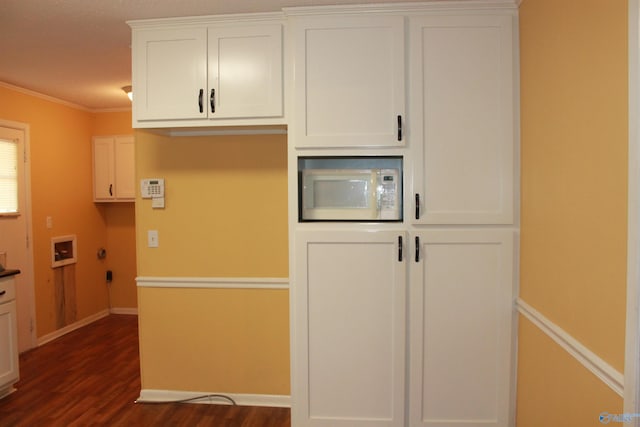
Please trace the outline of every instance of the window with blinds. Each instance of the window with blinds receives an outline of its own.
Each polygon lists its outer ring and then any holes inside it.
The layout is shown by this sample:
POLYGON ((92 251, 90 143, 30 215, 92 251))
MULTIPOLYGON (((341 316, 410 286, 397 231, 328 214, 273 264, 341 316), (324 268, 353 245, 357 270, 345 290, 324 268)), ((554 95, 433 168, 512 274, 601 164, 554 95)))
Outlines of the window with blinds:
POLYGON ((18 140, 12 140, 0 139, 0 215, 5 214, 18 214, 18 140))

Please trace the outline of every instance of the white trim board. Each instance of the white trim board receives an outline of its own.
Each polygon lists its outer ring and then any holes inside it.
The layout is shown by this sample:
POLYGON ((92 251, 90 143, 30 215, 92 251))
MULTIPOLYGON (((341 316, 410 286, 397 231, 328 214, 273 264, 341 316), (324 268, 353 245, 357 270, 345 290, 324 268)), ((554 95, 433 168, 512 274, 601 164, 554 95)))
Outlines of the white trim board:
POLYGON ((229 278, 207 277, 136 277, 137 287, 183 288, 235 289, 289 289, 289 282, 288 278, 229 278))
POLYGON ((519 298, 516 301, 516 306, 519 312, 529 320, 592 373, 601 380, 615 392, 620 396, 624 396, 624 375, 618 371, 561 328, 524 301, 519 298))
POLYGON ((113 307, 109 309, 110 313, 110 314, 123 315, 138 315, 138 309, 136 308, 128 308, 124 307, 124 308, 113 307))
POLYGON ((96 321, 102 318, 106 317, 110 314, 108 309, 99 312, 66 326, 51 333, 47 334, 43 336, 38 339, 38 347, 52 341, 60 337, 80 328, 96 321))
POLYGON ((188 403, 209 404, 223 404, 230 405, 229 401, 223 398, 207 397, 211 395, 216 396, 226 396, 234 400, 238 405, 245 406, 282 407, 289 408, 291 404, 290 396, 286 395, 239 394, 234 393, 202 392, 186 391, 142 389, 136 403, 154 403, 182 401, 186 399, 191 399, 204 396, 202 399, 194 400, 188 403))
POLYGON ((16 92, 20 93, 54 103, 82 111, 92 113, 100 113, 123 112, 131 111, 131 107, 125 108, 117 108, 95 109, 90 109, 84 106, 70 102, 28 89, 13 85, 4 81, 0 81, 0 86, 16 92))
MULTIPOLYGON (((628 174, 627 257, 626 319, 625 346, 625 367, 624 412, 631 414, 640 413, 640 260, 640 132, 638 119, 640 99, 640 0, 628 0, 628 152, 628 174)), ((640 427, 640 418, 634 418, 631 422, 632 426, 640 427)))

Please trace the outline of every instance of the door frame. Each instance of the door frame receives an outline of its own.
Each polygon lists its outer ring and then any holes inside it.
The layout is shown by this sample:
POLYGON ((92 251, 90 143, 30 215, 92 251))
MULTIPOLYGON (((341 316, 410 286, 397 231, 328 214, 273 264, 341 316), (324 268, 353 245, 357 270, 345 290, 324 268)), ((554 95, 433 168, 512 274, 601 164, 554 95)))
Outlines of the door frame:
POLYGON ((30 149, 30 125, 25 123, 18 122, 0 119, 0 127, 3 127, 22 131, 24 135, 24 154, 25 162, 24 167, 25 181, 25 192, 26 206, 20 210, 25 216, 27 238, 29 243, 27 250, 27 271, 21 271, 21 276, 25 278, 24 284, 27 288, 27 293, 29 300, 29 317, 31 321, 30 330, 30 336, 29 349, 37 347, 37 339, 35 315, 35 293, 34 272, 33 231, 32 210, 31 187, 31 172, 30 149))
MULTIPOLYGON (((640 0, 628 0, 628 128, 628 177, 627 274, 626 329, 625 335, 624 400, 624 413, 629 414, 640 414, 640 256, 640 125, 639 121, 640 83, 640 0)), ((634 426, 640 427, 640 418, 634 417, 632 422, 634 426)))

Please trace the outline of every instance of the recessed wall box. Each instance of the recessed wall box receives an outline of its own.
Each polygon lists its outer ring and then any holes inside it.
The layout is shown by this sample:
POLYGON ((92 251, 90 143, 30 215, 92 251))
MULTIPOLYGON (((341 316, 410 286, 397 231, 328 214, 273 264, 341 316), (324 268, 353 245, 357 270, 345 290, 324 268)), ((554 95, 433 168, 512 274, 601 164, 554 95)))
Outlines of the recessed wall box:
POLYGON ((68 235, 66 236, 55 237, 51 239, 52 263, 53 268, 59 267, 77 262, 77 241, 75 235, 68 235))

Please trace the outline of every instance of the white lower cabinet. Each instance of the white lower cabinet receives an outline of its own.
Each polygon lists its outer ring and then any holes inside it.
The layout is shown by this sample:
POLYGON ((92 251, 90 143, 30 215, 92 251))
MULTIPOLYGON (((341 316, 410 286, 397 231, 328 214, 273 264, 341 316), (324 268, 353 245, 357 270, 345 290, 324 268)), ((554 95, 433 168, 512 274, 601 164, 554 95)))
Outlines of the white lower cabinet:
POLYGON ((511 408, 514 360, 513 356, 514 234, 512 230, 430 230, 411 234, 412 244, 419 248, 410 261, 409 311, 410 333, 409 343, 410 353, 410 395, 409 402, 411 427, 505 427, 513 425, 511 408))
POLYGON ((513 325, 514 270, 513 265, 514 231, 504 229, 438 229, 410 232, 402 230, 352 231, 323 229, 295 231, 295 287, 292 291, 293 375, 292 425, 322 427, 361 426, 410 427, 506 427, 512 425, 513 325))
POLYGON ((18 342, 17 341, 17 317, 15 297, 15 282, 13 277, 0 279, 0 398, 10 393, 13 389, 13 385, 18 381, 19 377, 18 342))
POLYGON ((292 426, 363 427, 400 427, 404 425, 405 390, 406 264, 400 257, 399 240, 406 241, 405 232, 383 231, 297 231, 295 244, 297 280, 294 292, 293 316, 294 356, 292 426))

